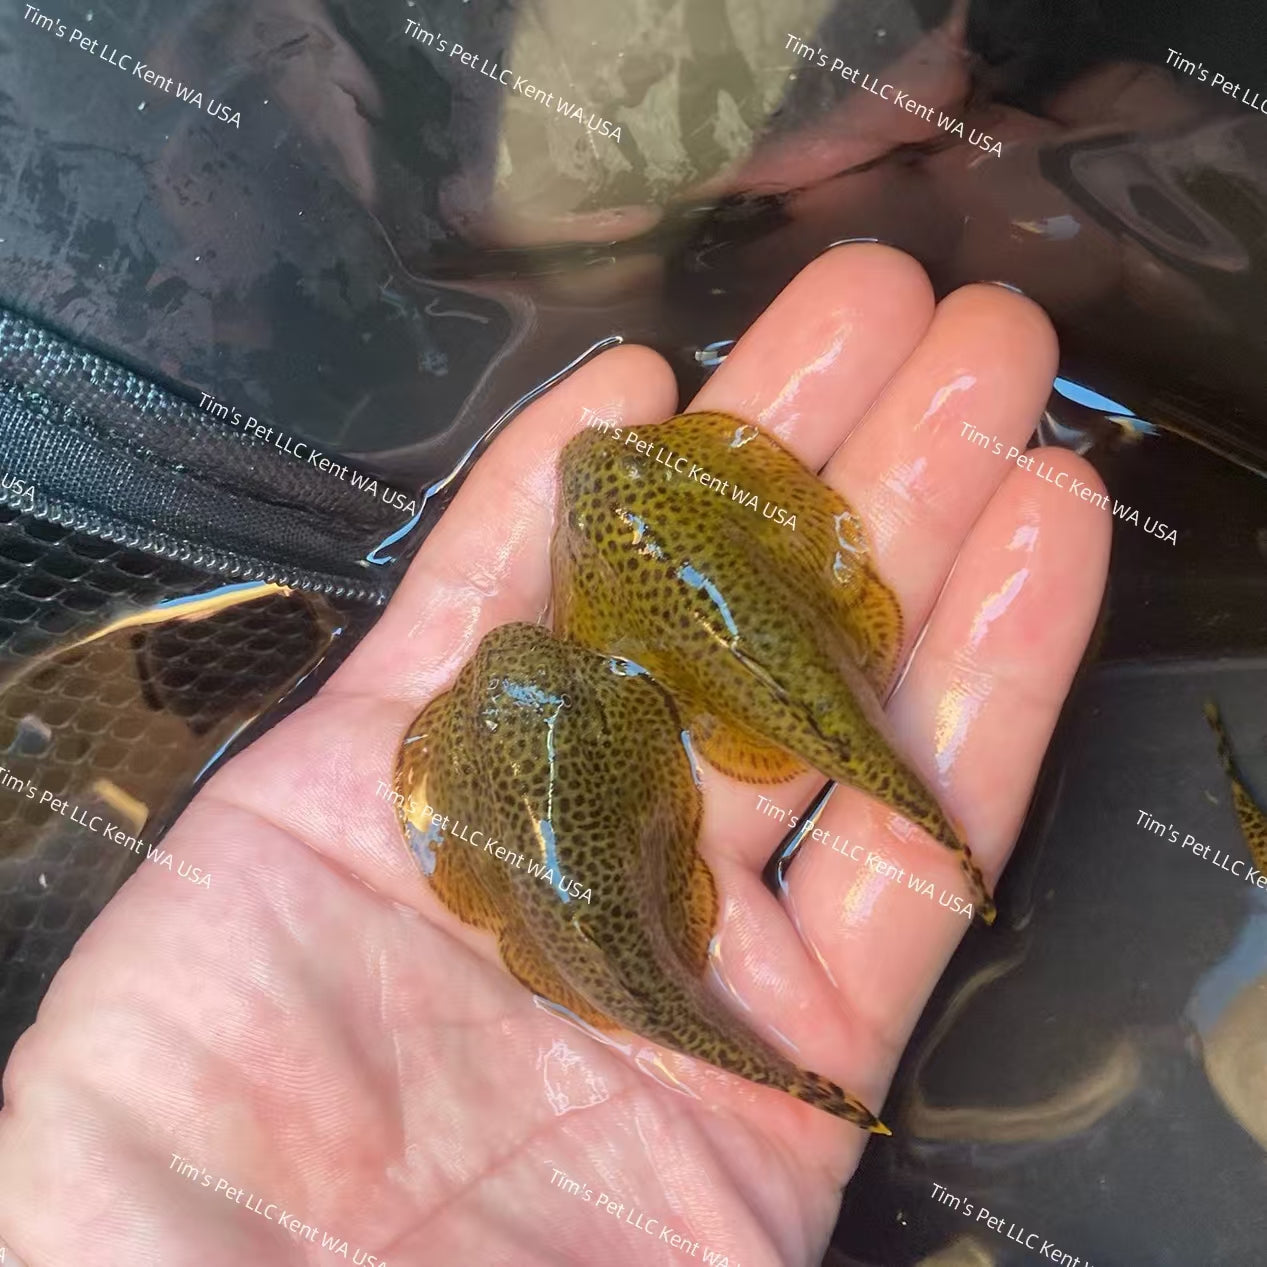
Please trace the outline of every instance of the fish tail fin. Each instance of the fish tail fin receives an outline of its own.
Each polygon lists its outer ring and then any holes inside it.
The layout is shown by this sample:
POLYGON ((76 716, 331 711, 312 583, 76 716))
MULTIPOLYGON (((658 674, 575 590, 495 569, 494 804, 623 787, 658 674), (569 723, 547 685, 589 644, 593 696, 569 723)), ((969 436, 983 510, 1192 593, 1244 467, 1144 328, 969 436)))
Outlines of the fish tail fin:
POLYGON ((1218 708, 1213 700, 1207 699, 1204 704, 1205 716, 1215 736, 1217 753, 1228 777, 1235 783, 1242 783, 1231 749, 1229 737, 1218 708))
POLYGON ((975 910, 986 925, 993 925, 997 915, 997 909, 991 890, 981 869, 965 840, 965 834, 959 824, 950 819, 930 793, 926 793, 931 807, 927 812, 910 814, 911 820, 928 832, 938 842, 958 855, 960 867, 966 878, 973 897, 975 910))
POLYGON ((794 1097, 875 1134, 888 1136, 892 1134, 891 1130, 859 1100, 845 1091, 837 1084, 813 1072, 798 1069, 789 1077, 780 1083, 781 1088, 794 1097))
POLYGON ((748 1026, 680 958, 661 955, 649 947, 645 962, 654 965, 654 980, 611 982, 605 1001, 594 1003, 619 1025, 665 1047, 762 1086, 784 1092, 805 1103, 879 1135, 891 1133, 862 1102, 825 1077, 802 1068, 748 1026))
POLYGON ((674 974, 694 1001, 694 1024, 673 1037, 687 1041, 671 1041, 667 1044, 747 1080, 782 1091, 801 1101, 876 1134, 891 1134, 875 1114, 860 1100, 829 1079, 799 1066, 750 1029, 698 980, 686 981, 674 974))
POLYGON ((922 785, 918 785, 920 795, 901 801, 895 801, 883 796, 879 797, 909 821, 922 829, 939 844, 952 851, 958 856, 960 868, 966 878, 975 911, 986 925, 991 925, 996 921, 997 909, 990 886, 964 838, 964 834, 947 816, 931 793, 927 792, 922 785))
POLYGON ((972 855, 968 846, 960 841, 960 865, 966 876, 977 902, 976 911, 987 926, 994 924, 997 914, 997 908, 992 894, 981 870, 972 855))
POLYGON ((799 1066, 768 1046, 757 1035, 745 1034, 746 1040, 734 1045, 724 1045, 703 1057, 723 1070, 737 1074, 753 1082, 780 1090, 803 1102, 875 1134, 888 1135, 893 1134, 863 1102, 826 1077, 799 1066))
POLYGON ((1231 786, 1233 803, 1243 835, 1255 866, 1267 872, 1267 815, 1254 799, 1248 788, 1231 748, 1230 739, 1217 707, 1212 700, 1207 699, 1204 705, 1205 716, 1215 736, 1217 752, 1231 786))
POLYGON ((975 910, 988 926, 996 919, 996 906, 989 886, 966 841, 965 832, 953 821, 923 778, 899 756, 888 721, 876 699, 859 683, 838 716, 833 718, 822 737, 830 747, 835 761, 818 766, 832 778, 872 796, 926 832, 934 841, 954 852, 966 877, 975 910))

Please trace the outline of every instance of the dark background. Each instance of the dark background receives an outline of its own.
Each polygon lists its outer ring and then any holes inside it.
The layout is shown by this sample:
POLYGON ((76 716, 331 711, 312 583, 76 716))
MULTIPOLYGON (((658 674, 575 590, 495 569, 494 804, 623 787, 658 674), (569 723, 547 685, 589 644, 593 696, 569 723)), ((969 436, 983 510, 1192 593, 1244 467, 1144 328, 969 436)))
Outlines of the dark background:
MULTIPOLYGON (((1134 826, 1140 807, 1237 856, 1244 853, 1200 705, 1218 696, 1250 776, 1267 792, 1264 545, 1264 248, 1267 241, 1267 116, 1163 69, 1168 47, 1267 94, 1264 18, 1254 5, 973 0, 966 29, 971 81, 957 111, 1007 138, 1004 156, 971 162, 944 144, 896 143, 853 165, 807 172, 793 189, 744 185, 700 193, 726 156, 683 151, 677 185, 660 179, 641 148, 635 113, 620 152, 631 171, 597 173, 564 215, 550 211, 551 154, 521 145, 509 190, 495 186, 505 90, 431 56, 402 36, 406 15, 500 57, 525 16, 517 4, 217 3, 65 6, 55 16, 233 104, 240 130, 163 96, 24 22, 20 4, 0 15, 0 301, 191 395, 206 392, 419 490, 434 486, 528 393, 609 335, 652 344, 672 361, 685 393, 803 263, 841 237, 876 236, 916 253, 941 291, 977 277, 1011 281, 1049 308, 1061 334, 1064 374, 1122 406, 1084 410, 1055 396, 1043 438, 1087 453, 1117 496, 1179 528, 1174 547, 1118 524, 1103 626, 1050 755, 992 930, 973 928, 930 1004, 885 1109, 898 1138, 873 1144, 847 1194, 835 1244, 844 1261, 871 1265, 1021 1263, 1035 1256, 929 1199, 935 1182, 1096 1264, 1260 1264, 1267 1232, 1263 1153, 1209 1087, 1202 1056, 1231 972, 1251 982, 1267 971, 1262 895, 1134 826), (631 233, 603 229, 608 211, 648 209, 631 233), (489 228, 484 208, 521 207, 515 226, 489 228)), ((830 9, 803 37, 880 70, 946 18, 946 5, 879 3, 830 9)), ((762 114, 743 86, 760 80, 708 3, 687 31, 684 83, 730 85, 747 120, 762 114)), ((790 150, 841 106, 845 89, 803 73, 755 131, 790 150)), ((664 50, 648 46, 641 73, 653 85, 664 50)), ((708 105, 707 93, 683 105, 682 133, 708 105)), ((764 70, 792 64, 778 42, 764 70)))

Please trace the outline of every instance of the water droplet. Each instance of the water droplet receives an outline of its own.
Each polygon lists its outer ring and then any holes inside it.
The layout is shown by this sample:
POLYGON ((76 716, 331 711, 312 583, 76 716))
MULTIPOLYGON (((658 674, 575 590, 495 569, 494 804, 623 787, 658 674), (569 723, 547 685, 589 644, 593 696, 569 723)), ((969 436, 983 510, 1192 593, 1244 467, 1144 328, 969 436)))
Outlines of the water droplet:
POLYGON ((847 510, 839 513, 834 519, 834 526, 839 546, 850 554, 858 554, 857 542, 861 537, 857 518, 852 511, 847 510))
POLYGON ((435 845, 442 842, 442 835, 432 823, 425 832, 412 823, 406 823, 407 842, 411 852, 425 875, 429 876, 434 873, 436 862, 435 845))
POLYGON ((736 341, 732 339, 716 341, 702 348, 697 349, 694 354, 697 364, 706 369, 712 370, 723 363, 736 341))
POLYGON ((1014 220, 1013 223, 1016 227, 1034 235, 1061 241, 1070 239, 1078 235, 1082 226, 1075 217, 1067 214, 1055 216, 1030 220, 1014 220))
POLYGON ((610 670, 617 675, 628 677, 633 677, 647 675, 647 670, 633 661, 615 657, 611 657, 608 662, 610 670))
POLYGON ((744 446, 759 435, 759 429, 753 424, 743 424, 735 430, 729 447, 736 448, 744 446))

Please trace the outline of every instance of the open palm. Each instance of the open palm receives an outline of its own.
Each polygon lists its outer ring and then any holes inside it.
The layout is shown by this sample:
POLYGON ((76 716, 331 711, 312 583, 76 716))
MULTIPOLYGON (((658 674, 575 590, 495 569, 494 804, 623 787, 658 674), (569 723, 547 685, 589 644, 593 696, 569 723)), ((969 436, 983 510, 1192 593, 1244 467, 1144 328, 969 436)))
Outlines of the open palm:
MULTIPOLYGON (((425 545, 380 623, 318 696, 221 770, 172 829, 167 847, 215 877, 209 891, 143 866, 84 935, 9 1062, 0 1125, 0 1241, 32 1267, 77 1263, 217 1267, 383 1260, 401 1265, 669 1264, 710 1251, 746 1266, 817 1263, 866 1135, 817 1110, 624 1035, 605 1045, 542 1007, 499 966, 491 938, 463 927, 434 898, 405 848, 385 791, 399 739, 420 707, 448 684, 490 627, 546 617, 557 452, 593 412, 623 425, 649 425, 677 411, 673 375, 654 352, 627 346, 598 356, 524 412, 482 458, 425 545)), ((912 260, 882 246, 837 247, 805 270, 758 320, 693 403, 758 421, 845 495, 868 525, 881 573, 898 594, 907 620, 906 669, 887 707, 902 749, 962 826, 988 876, 1001 870, 1098 604, 1108 557, 1108 515, 974 442, 968 427, 1023 449, 1052 383, 1056 341, 1041 311, 1004 287, 970 286, 934 306, 927 278, 912 260)), ((823 781, 814 776, 758 789, 705 770, 704 850, 720 889, 714 983, 765 1037, 877 1108, 906 1038, 967 921, 921 891, 967 895, 954 857, 878 804, 839 788, 775 898, 759 872, 785 830, 770 806, 799 813, 823 781)), ((1073 454, 1046 452, 1044 461, 1099 486, 1073 454)))

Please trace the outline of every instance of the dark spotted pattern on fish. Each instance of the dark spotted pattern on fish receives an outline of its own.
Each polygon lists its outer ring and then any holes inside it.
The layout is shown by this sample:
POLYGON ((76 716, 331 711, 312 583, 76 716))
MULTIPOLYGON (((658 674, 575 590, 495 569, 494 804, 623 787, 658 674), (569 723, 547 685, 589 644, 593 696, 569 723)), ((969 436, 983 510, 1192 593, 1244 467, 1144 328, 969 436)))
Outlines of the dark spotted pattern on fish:
POLYGON ((487 634, 450 689, 424 708, 402 741, 395 774, 400 819, 411 848, 441 901, 463 921, 496 934, 503 963, 529 989, 601 1029, 622 1028, 757 1083, 772 1086, 867 1129, 885 1131, 867 1107, 821 1076, 801 1069, 745 1026, 704 984, 717 907, 713 878, 696 847, 703 807, 678 711, 665 691, 636 665, 557 639, 538 625, 508 624, 487 634))
POLYGON ((697 748, 725 774, 753 781, 778 781, 809 767, 876 797, 957 854, 985 922, 994 920, 994 902, 964 840, 920 777, 897 752, 880 703, 891 685, 903 636, 899 604, 876 570, 860 520, 845 501, 770 437, 740 419, 721 413, 698 413, 637 429, 588 429, 571 440, 562 455, 560 501, 553 553, 555 632, 607 654, 625 656, 646 667, 679 704, 697 748), (774 504, 795 515, 795 527, 765 514, 774 504))

